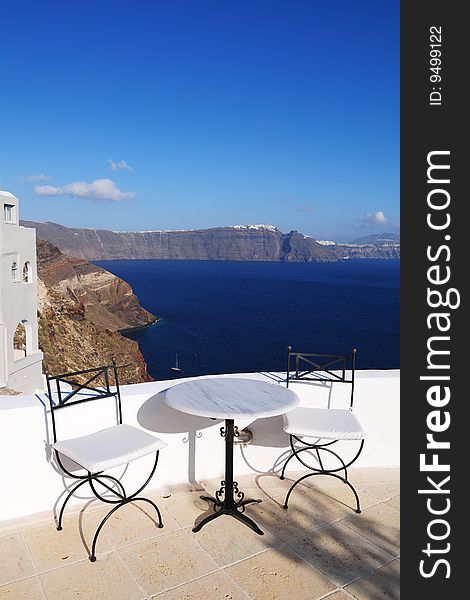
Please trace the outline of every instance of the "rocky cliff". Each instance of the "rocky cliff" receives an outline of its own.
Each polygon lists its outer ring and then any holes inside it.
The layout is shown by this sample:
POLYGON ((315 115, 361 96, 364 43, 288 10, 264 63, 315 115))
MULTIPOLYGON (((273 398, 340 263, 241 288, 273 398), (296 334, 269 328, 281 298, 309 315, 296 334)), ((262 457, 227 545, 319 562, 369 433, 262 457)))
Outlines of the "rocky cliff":
POLYGON ((147 326, 157 319, 141 307, 138 300, 127 283, 108 272, 82 259, 72 258, 63 254, 49 242, 38 240, 37 244, 39 312, 39 336, 40 346, 44 353, 44 368, 51 374, 109 364, 114 356, 118 364, 131 364, 120 373, 122 383, 133 383, 152 380, 147 371, 147 366, 136 342, 125 338, 119 331, 147 326))
POLYGON ((41 223, 23 221, 24 226, 36 228, 38 237, 49 241, 68 255, 90 260, 135 259, 182 259, 205 260, 266 261, 327 261, 336 259, 335 253, 330 249, 319 244, 312 238, 296 232, 284 233, 270 225, 250 225, 186 231, 164 231, 118 232, 103 230, 68 228, 52 222, 41 223))
POLYGON ((392 259, 400 259, 400 243, 380 244, 350 244, 339 244, 334 246, 333 249, 339 259, 350 258, 369 258, 392 259))
POLYGON ((334 248, 339 258, 375 258, 396 259, 400 259, 400 238, 399 234, 393 233, 383 233, 381 234, 374 234, 355 239, 348 244, 338 244, 334 248))
POLYGON ((380 245, 378 246, 384 245, 388 246, 389 245, 400 244, 400 235, 396 233, 383 233, 379 234, 373 234, 354 239, 350 244, 363 245, 369 244, 380 245))
POLYGON ((315 262, 333 261, 348 258, 400 258, 400 243, 398 234, 382 234, 359 239, 347 244, 337 244, 333 242, 318 242, 311 237, 295 231, 284 233, 272 225, 249 225, 185 231, 162 231, 118 232, 107 230, 68 228, 52 222, 42 223, 23 221, 24 226, 36 228, 38 237, 50 241, 67 255, 89 260, 142 259, 170 259, 258 261, 315 262))

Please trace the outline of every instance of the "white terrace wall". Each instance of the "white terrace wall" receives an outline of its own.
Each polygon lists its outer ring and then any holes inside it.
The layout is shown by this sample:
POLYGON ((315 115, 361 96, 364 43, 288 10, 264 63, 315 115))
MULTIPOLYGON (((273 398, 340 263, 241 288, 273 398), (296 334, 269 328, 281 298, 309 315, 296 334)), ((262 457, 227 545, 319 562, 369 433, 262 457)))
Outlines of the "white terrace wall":
MULTIPOLYGON (((52 438, 47 399, 43 393, 35 396, 0 396, 0 528, 10 521, 45 511, 51 511, 58 503, 67 483, 55 469, 51 457, 52 438)), ((172 380, 125 386, 121 387, 124 422, 141 428, 163 439, 169 445, 161 452, 159 465, 148 489, 168 490, 177 485, 200 482, 223 475, 224 466, 224 446, 219 432, 222 422, 183 414, 168 407, 163 401, 163 391, 170 386, 177 384, 180 380, 172 380)), ((355 466, 391 467, 399 465, 399 371, 357 371, 354 411, 363 425, 368 435, 363 453, 355 466)), ((279 472, 283 461, 288 455, 288 438, 282 429, 282 416, 236 423, 239 427, 248 426, 254 433, 253 444, 235 449, 235 474, 279 472)), ((115 413, 112 399, 105 399, 59 411, 61 438, 74 437, 110 425, 115 413)), ((126 467, 115 469, 114 473, 131 489, 143 483, 151 467, 152 457, 146 457, 126 467)), ((328 402, 328 389, 317 384, 298 382, 290 386, 301 396, 301 405, 316 405, 328 402)), ((347 387, 337 384, 333 398, 329 399, 333 406, 346 406, 349 400, 347 387)), ((231 374, 230 376, 254 378, 284 385, 284 374, 231 374)), ((88 497, 86 492, 74 503, 84 503, 88 497)), ((344 448, 352 452, 354 441, 344 448)), ((301 467, 292 465, 293 470, 301 467)))

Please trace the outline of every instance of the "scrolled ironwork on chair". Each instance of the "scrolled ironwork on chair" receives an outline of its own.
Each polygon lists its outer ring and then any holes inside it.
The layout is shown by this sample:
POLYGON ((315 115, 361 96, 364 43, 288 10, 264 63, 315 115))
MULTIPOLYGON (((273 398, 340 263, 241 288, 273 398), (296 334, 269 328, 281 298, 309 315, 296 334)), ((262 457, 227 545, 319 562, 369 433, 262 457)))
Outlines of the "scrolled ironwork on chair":
POLYGON ((150 481, 155 472, 158 462, 160 450, 166 446, 165 442, 135 427, 123 424, 121 397, 119 386, 118 368, 114 360, 112 364, 53 376, 46 374, 46 379, 52 426, 54 454, 59 467, 67 476, 78 481, 67 494, 60 510, 56 530, 62 530, 64 510, 69 500, 80 487, 88 483, 95 497, 105 503, 114 505, 100 522, 93 537, 89 558, 92 563, 96 560, 96 546, 99 534, 109 517, 121 507, 131 502, 138 501, 149 503, 155 510, 158 518, 157 527, 163 527, 160 510, 153 501, 139 495, 150 481), (116 397, 117 425, 82 436, 59 441, 57 434, 56 412, 78 404, 111 397, 116 397), (150 474, 143 485, 132 494, 127 494, 121 481, 112 475, 104 474, 105 470, 120 466, 154 452, 155 458, 150 474), (82 475, 73 473, 64 466, 63 456, 87 472, 82 475), (97 484, 101 485, 106 491, 102 493, 97 489, 97 484), (111 493, 111 497, 105 496, 106 492, 111 493), (114 378, 114 386, 110 385, 114 378))
POLYGON ((352 412, 354 399, 355 385, 356 351, 354 347, 349 355, 340 355, 294 352, 290 346, 288 350, 286 384, 288 388, 291 381, 324 383, 331 386, 337 383, 351 385, 351 390, 348 408, 324 408, 298 407, 284 415, 284 431, 289 434, 289 439, 292 452, 284 464, 280 478, 284 480, 286 467, 294 456, 305 467, 311 471, 297 479, 288 490, 283 508, 287 509, 290 496, 297 485, 308 478, 317 475, 327 475, 338 479, 348 485, 354 495, 357 513, 361 512, 358 494, 348 478, 348 468, 359 458, 364 445, 365 433, 360 423, 352 412), (330 447, 339 441, 359 441, 359 447, 352 459, 346 461, 330 447), (338 460, 337 467, 327 467, 324 462, 325 454, 338 460), (304 459, 305 454, 316 457, 317 466, 313 466, 304 459), (344 470, 344 476, 339 474, 344 470))

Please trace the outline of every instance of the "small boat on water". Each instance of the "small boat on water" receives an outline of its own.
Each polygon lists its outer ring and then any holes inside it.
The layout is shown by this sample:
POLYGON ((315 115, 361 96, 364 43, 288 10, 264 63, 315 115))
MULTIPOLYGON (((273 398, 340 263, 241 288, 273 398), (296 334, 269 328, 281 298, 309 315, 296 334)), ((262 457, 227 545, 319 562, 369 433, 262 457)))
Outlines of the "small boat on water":
POLYGON ((170 367, 170 370, 174 372, 181 372, 182 370, 179 366, 178 360, 178 356, 176 353, 176 357, 175 366, 170 367))

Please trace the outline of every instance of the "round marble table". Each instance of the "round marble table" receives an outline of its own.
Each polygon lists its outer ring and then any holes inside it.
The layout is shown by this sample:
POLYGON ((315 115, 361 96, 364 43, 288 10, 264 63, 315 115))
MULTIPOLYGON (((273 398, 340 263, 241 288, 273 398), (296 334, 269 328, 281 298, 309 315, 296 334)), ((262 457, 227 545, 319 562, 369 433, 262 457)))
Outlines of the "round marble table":
POLYGON ((243 493, 239 490, 237 482, 233 480, 233 452, 234 438, 237 432, 234 423, 234 419, 261 418, 284 414, 298 405, 300 399, 295 392, 280 385, 252 379, 215 377, 182 382, 168 389, 164 396, 165 402, 172 408, 189 414, 225 420, 225 427, 220 429, 225 441, 225 478, 215 496, 201 496, 201 498, 210 502, 213 506, 196 520, 193 531, 197 532, 208 522, 224 514, 231 515, 248 526, 258 534, 263 535, 262 531, 255 522, 244 514, 244 507, 248 504, 262 501, 255 499, 245 499, 243 493))

